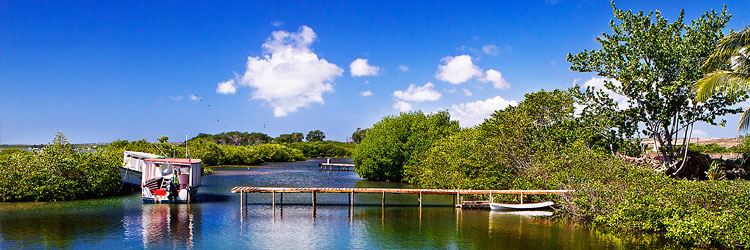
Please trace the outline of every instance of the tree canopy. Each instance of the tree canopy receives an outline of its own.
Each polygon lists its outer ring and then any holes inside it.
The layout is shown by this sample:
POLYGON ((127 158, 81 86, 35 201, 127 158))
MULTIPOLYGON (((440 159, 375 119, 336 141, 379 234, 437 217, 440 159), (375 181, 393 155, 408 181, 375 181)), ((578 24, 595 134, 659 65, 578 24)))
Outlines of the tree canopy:
POLYGON ((358 175, 367 179, 400 181, 409 173, 409 169, 417 165, 421 154, 426 151, 437 141, 459 131, 459 127, 457 121, 450 121, 450 116, 446 110, 426 115, 420 111, 416 112, 402 113, 398 116, 388 116, 379 121, 368 131, 367 135, 355 151, 354 161, 358 175))
POLYGON ((307 142, 322 141, 326 138, 325 133, 319 130, 314 130, 316 131, 309 131, 305 138, 307 142))
MULTIPOLYGON (((582 52, 576 55, 568 54, 567 60, 572 63, 571 69, 580 72, 596 72, 598 75, 612 79, 605 84, 606 89, 627 98, 627 108, 620 110, 614 109, 613 102, 603 91, 586 90, 595 94, 588 107, 605 107, 616 110, 612 114, 614 118, 622 119, 620 124, 629 126, 634 129, 640 123, 645 125, 641 131, 644 135, 654 138, 662 149, 667 163, 672 167, 676 166, 674 141, 681 131, 687 139, 694 122, 705 122, 716 125, 725 123, 716 120, 718 116, 737 113, 738 109, 727 108, 738 102, 737 98, 728 98, 722 95, 717 95, 703 103, 693 101, 692 86, 702 75, 700 68, 723 35, 722 31, 730 17, 725 9, 718 13, 714 11, 706 12, 698 19, 687 24, 683 23, 684 11, 681 11, 677 20, 671 23, 658 11, 634 13, 617 9, 613 3, 614 20, 610 24, 612 32, 603 34, 596 39, 601 45, 601 49, 582 52)), ((622 127, 626 132, 628 127, 622 127)))
POLYGON ((304 138, 302 133, 296 132, 294 133, 288 134, 284 134, 278 135, 280 136, 272 140, 276 143, 289 143, 302 142, 304 138))
POLYGON ((351 138, 353 143, 358 144, 360 144, 362 140, 366 137, 367 131, 370 129, 365 129, 357 128, 357 130, 352 134, 351 138))

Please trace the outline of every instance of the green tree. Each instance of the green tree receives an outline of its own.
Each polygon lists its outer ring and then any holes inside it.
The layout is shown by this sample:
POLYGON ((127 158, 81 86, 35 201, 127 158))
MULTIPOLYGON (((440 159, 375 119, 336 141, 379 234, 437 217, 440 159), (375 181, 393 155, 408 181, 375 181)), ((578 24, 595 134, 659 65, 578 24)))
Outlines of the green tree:
POLYGON ((358 175, 367 179, 401 181, 404 177, 408 178, 419 161, 420 155, 429 149, 438 140, 459 131, 458 121, 450 121, 450 114, 446 111, 441 111, 437 113, 425 115, 422 111, 402 113, 398 116, 388 116, 379 121, 368 131, 367 136, 355 150, 354 161, 358 175))
POLYGON ((305 138, 308 142, 318 141, 322 141, 326 138, 325 133, 319 130, 314 130, 316 131, 309 131, 305 138))
POLYGON ((351 138, 354 144, 360 144, 362 140, 366 137, 367 131, 370 129, 365 129, 357 128, 357 130, 352 134, 351 138))
MULTIPOLYGON (((725 9, 720 13, 708 12, 688 25, 683 22, 684 10, 675 22, 670 23, 657 11, 650 12, 646 15, 642 12, 634 13, 617 9, 612 2, 614 16, 618 21, 611 21, 612 33, 596 37, 602 48, 598 50, 584 51, 576 55, 568 54, 567 60, 572 63, 571 69, 580 72, 593 72, 616 81, 609 81, 604 85, 608 90, 628 98, 628 107, 618 112, 623 119, 628 121, 623 124, 644 124, 643 134, 655 139, 661 148, 667 164, 675 174, 679 172, 676 149, 672 143, 684 133, 683 141, 687 139, 694 123, 705 122, 715 125, 726 121, 717 122, 715 117, 727 114, 734 114, 740 110, 727 108, 738 102, 737 98, 729 98, 720 95, 701 103, 693 102, 692 86, 694 82, 701 78, 700 67, 708 57, 718 41, 723 35, 722 31, 730 17, 725 9)), ((606 95, 600 91, 595 94, 601 96, 606 95)), ((596 98, 607 102, 606 98, 596 98)))
POLYGON ((167 143, 169 139, 169 137, 165 135, 166 136, 162 136, 156 139, 161 143, 167 143))
MULTIPOLYGON (((747 26, 739 32, 733 32, 721 40, 716 48, 703 66, 703 70, 706 74, 704 78, 695 83, 696 95, 696 101, 703 102, 718 93, 729 96, 735 97, 746 94, 750 88, 750 26, 747 26)), ((743 113, 743 114, 738 126, 738 131, 746 131, 750 125, 750 108, 743 113)))
POLYGON ((296 132, 295 133, 287 134, 282 134, 278 137, 272 140, 276 143, 290 143, 301 142, 304 138, 302 133, 296 132))

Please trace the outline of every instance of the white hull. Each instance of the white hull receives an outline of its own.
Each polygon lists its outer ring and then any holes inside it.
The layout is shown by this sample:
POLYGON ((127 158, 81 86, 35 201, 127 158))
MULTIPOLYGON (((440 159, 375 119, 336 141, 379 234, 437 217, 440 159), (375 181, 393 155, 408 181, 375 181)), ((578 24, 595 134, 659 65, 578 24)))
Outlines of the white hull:
POLYGON ((552 202, 541 202, 543 203, 539 203, 517 204, 508 204, 494 203, 490 203, 490 208, 493 210, 524 210, 535 209, 546 208, 551 206, 555 204, 552 202))

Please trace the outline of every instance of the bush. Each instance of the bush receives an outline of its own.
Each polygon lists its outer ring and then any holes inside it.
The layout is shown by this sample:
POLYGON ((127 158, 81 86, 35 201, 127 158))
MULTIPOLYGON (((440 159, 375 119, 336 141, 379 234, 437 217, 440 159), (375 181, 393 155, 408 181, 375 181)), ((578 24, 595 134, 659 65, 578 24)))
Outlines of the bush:
MULTIPOLYGON (((703 246, 749 247, 750 240, 750 181, 696 181, 676 179, 655 170, 653 166, 631 164, 613 156, 611 149, 605 146, 623 142, 615 137, 612 143, 599 135, 607 128, 594 128, 590 124, 601 124, 596 117, 573 117, 573 100, 564 91, 542 92, 527 94, 524 101, 513 107, 498 111, 482 124, 474 128, 464 130, 436 142, 425 152, 418 165, 413 168, 409 180, 426 188, 497 189, 568 189, 577 191, 568 195, 534 195, 526 201, 554 201, 562 213, 604 227, 653 232, 664 232, 665 236, 681 243, 703 246)), ((517 201, 518 196, 496 195, 495 201, 517 201)))
POLYGON ((288 147, 300 150, 306 158, 333 157, 351 157, 352 153, 354 150, 355 146, 351 144, 333 141, 316 141, 312 142, 299 142, 286 144, 282 144, 288 147))
POLYGON ((375 180, 390 180, 399 181, 409 172, 409 168, 417 165, 419 155, 426 151, 438 140, 459 131, 458 122, 450 121, 450 117, 447 111, 443 111, 433 114, 426 115, 420 111, 416 112, 402 113, 398 116, 387 116, 373 126, 356 149, 354 156, 354 163, 357 167, 357 174, 363 178, 375 180))
POLYGON ((121 179, 118 167, 122 160, 115 161, 102 152, 86 152, 78 153, 74 151, 62 133, 58 133, 53 142, 45 147, 38 153, 18 153, 3 155, 0 159, 0 189, 0 201, 53 201, 77 199, 96 197, 118 193, 121 186, 121 179))

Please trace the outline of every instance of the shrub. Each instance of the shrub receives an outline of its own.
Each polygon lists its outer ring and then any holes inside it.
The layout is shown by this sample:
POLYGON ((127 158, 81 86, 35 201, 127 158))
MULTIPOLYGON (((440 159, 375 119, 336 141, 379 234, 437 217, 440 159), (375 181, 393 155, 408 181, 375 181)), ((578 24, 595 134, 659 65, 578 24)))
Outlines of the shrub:
POLYGON ((121 185, 121 179, 118 167, 121 161, 114 161, 103 152, 86 152, 76 153, 60 131, 52 142, 37 153, 17 153, 5 155, 0 158, 0 188, 0 201, 55 201, 97 197, 112 194, 119 192, 121 185))
POLYGON ((454 121, 450 121, 450 117, 447 111, 441 111, 437 113, 426 115, 420 111, 416 112, 402 113, 398 116, 389 116, 376 123, 356 149, 354 156, 354 163, 357 167, 357 173, 362 177, 368 179, 401 181, 408 169, 417 165, 419 155, 426 151, 438 140, 453 134, 459 130, 458 123, 454 121))

